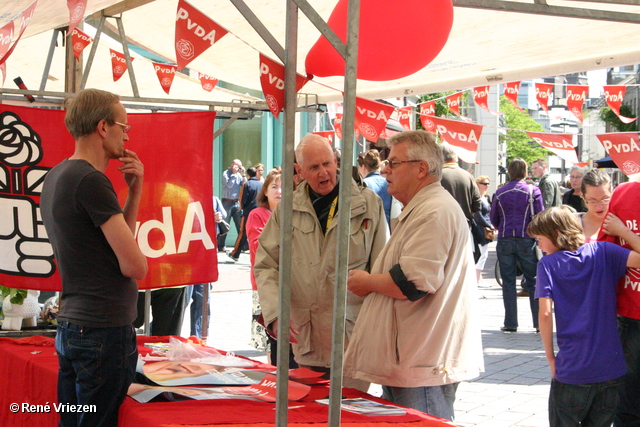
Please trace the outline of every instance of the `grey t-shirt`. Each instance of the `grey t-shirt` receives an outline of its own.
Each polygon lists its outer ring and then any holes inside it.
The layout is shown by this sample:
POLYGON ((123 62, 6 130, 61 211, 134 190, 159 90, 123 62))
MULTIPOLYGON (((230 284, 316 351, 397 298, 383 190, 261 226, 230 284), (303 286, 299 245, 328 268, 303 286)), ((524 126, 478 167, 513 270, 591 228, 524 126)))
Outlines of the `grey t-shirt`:
POLYGON ((137 284, 135 280, 122 275, 116 255, 106 239, 100 227, 115 214, 123 212, 111 183, 105 174, 97 170, 85 160, 65 160, 47 173, 44 183, 40 204, 43 221, 49 238, 53 246, 55 256, 62 280, 62 289, 59 320, 87 327, 117 327, 131 324, 137 315, 137 284))

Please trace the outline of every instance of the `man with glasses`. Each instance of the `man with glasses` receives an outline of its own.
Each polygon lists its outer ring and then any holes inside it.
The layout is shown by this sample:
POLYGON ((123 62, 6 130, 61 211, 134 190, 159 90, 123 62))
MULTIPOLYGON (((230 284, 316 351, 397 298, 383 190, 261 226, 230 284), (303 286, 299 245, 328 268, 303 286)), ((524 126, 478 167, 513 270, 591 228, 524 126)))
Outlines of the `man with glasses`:
POLYGON ((562 202, 562 196, 557 182, 550 177, 547 171, 547 164, 545 160, 540 157, 532 162, 532 171, 534 176, 539 180, 538 185, 542 195, 544 208, 546 209, 550 207, 559 206, 562 202))
POLYGON ((144 169, 137 155, 124 147, 128 139, 127 114, 117 95, 95 89, 84 89, 73 97, 67 105, 65 125, 76 141, 73 155, 49 171, 44 181, 40 206, 44 224, 53 248, 62 281, 61 301, 57 327, 56 346, 60 367, 58 378, 58 402, 62 405, 95 405, 96 412, 60 412, 60 426, 117 426, 119 408, 133 379, 137 358, 136 334, 132 323, 136 316, 137 284, 147 273, 147 260, 140 250, 134 238, 136 219, 142 193, 144 169), (128 186, 128 194, 124 209, 120 206, 111 182, 104 173, 111 160, 122 162, 118 168, 128 186))
POLYGON ((348 289, 357 295, 366 297, 345 356, 345 376, 383 385, 383 398, 442 418, 453 420, 455 395, 459 382, 474 378, 484 369, 480 330, 474 307, 477 302, 475 268, 469 247, 469 234, 465 216, 453 197, 440 185, 444 157, 432 133, 420 130, 401 132, 390 137, 386 142, 391 149, 385 170, 389 193, 405 205, 390 239, 376 260, 370 273, 360 270, 349 270, 348 289))

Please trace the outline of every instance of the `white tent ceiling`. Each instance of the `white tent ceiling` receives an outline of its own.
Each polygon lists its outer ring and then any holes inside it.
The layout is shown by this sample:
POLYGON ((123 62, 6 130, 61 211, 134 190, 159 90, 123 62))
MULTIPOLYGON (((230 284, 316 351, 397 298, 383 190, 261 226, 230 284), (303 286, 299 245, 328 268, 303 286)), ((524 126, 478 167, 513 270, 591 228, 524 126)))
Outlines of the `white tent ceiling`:
MULTIPOLYGON (((455 6, 454 23, 447 45, 432 63, 417 73, 401 79, 385 82, 358 81, 357 95, 369 98, 387 98, 469 88, 474 86, 519 80, 640 63, 640 24, 510 12, 455 6)), ((258 51, 276 59, 275 55, 230 0, 188 0, 191 4, 231 32, 190 64, 189 68, 246 88, 260 90, 258 63, 258 51)), ((175 18, 178 0, 88 0, 88 14, 113 6, 125 8, 142 4, 122 13, 122 22, 130 43, 141 46, 169 62, 175 61, 174 44, 175 18)), ((68 11, 65 0, 40 0, 25 35, 7 62, 8 76, 4 88, 14 88, 11 79, 19 75, 31 90, 39 87, 51 38, 51 29, 68 25, 68 11)), ((161 89, 150 61, 138 56, 133 63, 141 97, 229 101, 243 98, 247 101, 255 101, 255 97, 219 88, 210 93, 202 90, 195 76, 177 75, 169 96, 161 89)), ((124 95, 133 95, 127 73, 116 84, 112 80, 108 47, 122 50, 118 43, 103 35, 86 87, 98 87, 124 95)), ((570 6, 582 12, 586 10, 614 12, 623 12, 637 21, 640 14, 640 7, 635 0, 593 0, 589 3, 572 0, 521 0, 514 3, 543 7, 570 6)), ((247 4, 283 46, 285 41, 285 0, 245 0, 247 4)), ((343 78, 329 77, 307 83, 302 92, 317 95, 319 103, 342 100, 343 78)), ((300 12, 298 66, 299 72, 304 74, 304 59, 320 34, 304 15, 300 12)), ((64 88, 64 51, 58 47, 53 59, 46 90, 62 92, 64 88)), ((33 0, 3 0, 0 5, 0 27, 31 4, 33 0)), ((326 21, 338 0, 309 0, 310 4, 326 21)), ((380 52, 380 64, 404 60, 389 52, 380 52)), ((486 5, 500 3, 500 0, 475 0, 486 5)), ((390 2, 390 6, 402 8, 402 1, 390 2)), ((454 4, 468 3, 474 0, 454 0, 454 4)), ((114 19, 107 19, 108 24, 116 30, 114 19)), ((407 26, 420 26, 418 22, 407 22, 407 26)))

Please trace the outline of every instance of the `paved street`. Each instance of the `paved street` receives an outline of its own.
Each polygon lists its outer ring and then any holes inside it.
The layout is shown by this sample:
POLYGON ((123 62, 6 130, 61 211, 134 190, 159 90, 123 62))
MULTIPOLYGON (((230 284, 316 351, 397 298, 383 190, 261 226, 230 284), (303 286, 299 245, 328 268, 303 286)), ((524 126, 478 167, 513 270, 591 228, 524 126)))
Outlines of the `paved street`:
MULTIPOLYGON (((547 400, 550 377, 540 337, 533 329, 527 298, 518 298, 519 329, 517 333, 501 333, 503 314, 501 289, 495 280, 493 271, 496 260, 494 243, 492 243, 485 271, 485 283, 488 287, 479 288, 479 305, 485 361, 485 372, 478 378, 460 385, 457 394, 455 423, 460 426, 503 427, 511 426, 526 427, 536 427, 547 426, 547 400)), ((251 295, 249 279, 249 255, 243 253, 238 263, 232 263, 224 253, 219 253, 220 279, 214 284, 211 298, 212 308, 209 337, 207 343, 212 346, 265 361, 266 355, 249 346, 251 310, 251 295)), ((381 392, 379 386, 373 384, 369 392, 378 396, 381 392)), ((183 336, 188 336, 189 317, 187 312, 183 336)))

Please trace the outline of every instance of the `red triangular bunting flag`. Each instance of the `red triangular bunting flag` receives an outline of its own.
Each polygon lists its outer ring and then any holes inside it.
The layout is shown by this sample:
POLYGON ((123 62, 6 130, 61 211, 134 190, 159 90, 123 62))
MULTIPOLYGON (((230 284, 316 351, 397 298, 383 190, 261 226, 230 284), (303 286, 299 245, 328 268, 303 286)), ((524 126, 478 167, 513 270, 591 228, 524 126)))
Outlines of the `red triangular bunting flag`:
POLYGON ((336 117, 334 120, 333 125, 335 133, 337 138, 341 140, 343 139, 342 126, 342 120, 343 114, 341 113, 336 113, 336 117))
POLYGON ((420 113, 419 117, 422 125, 424 129, 427 129, 427 124, 425 124, 425 119, 426 121, 427 116, 434 116, 436 115, 435 110, 435 100, 431 101, 429 101, 419 104, 420 109, 420 113))
MULTIPOLYGON (((285 67, 262 54, 259 55, 260 65, 260 79, 262 90, 270 110, 273 115, 277 119, 284 106, 285 95, 284 90, 285 67)), ((304 85, 308 81, 306 77, 296 74, 296 94, 304 85)))
MULTIPOLYGON (((112 65, 112 70, 114 82, 117 82, 127 70, 127 64, 123 53, 110 49, 110 53, 112 65)), ((130 57, 130 60, 133 61, 134 57, 130 57)))
POLYGON ((18 37, 14 43, 0 58, 0 65, 4 64, 9 57, 12 53, 30 22, 31 19, 37 5, 37 0, 36 0, 26 9, 22 13, 22 18, 18 37))
POLYGON ((219 79, 214 78, 205 74, 199 73, 198 74, 199 78, 201 82, 202 88, 206 91, 211 92, 217 84, 219 81, 219 79))
POLYGON ((162 87, 166 94, 169 94, 170 89, 177 70, 177 65, 152 62, 154 68, 158 77, 158 79, 162 87))
POLYGON ((596 135, 608 153, 611 158, 620 169, 628 176, 635 175, 640 173, 640 146, 638 132, 624 132, 622 133, 612 133, 596 135))
POLYGON ((72 39, 72 44, 74 55, 79 62, 80 58, 80 55, 85 48, 92 42, 93 42, 93 38, 92 38, 77 28, 74 28, 71 33, 72 39))
POLYGON ((519 106, 518 102, 518 98, 520 86, 520 82, 518 81, 516 82, 504 83, 504 92, 503 90, 504 95, 515 107, 524 112, 524 110, 519 106))
POLYGON ((620 112, 620 108, 625 95, 626 90, 626 86, 604 86, 604 93, 607 104, 611 109, 619 118, 622 122, 627 124, 631 123, 637 119, 621 116, 620 112))
POLYGON ((567 107, 581 123, 584 120, 582 112, 583 105, 587 95, 589 87, 585 85, 567 85, 567 107))
POLYGON ((498 112, 494 112, 489 108, 488 103, 488 97, 490 88, 489 84, 485 86, 481 86, 473 88, 473 93, 474 101, 477 105, 491 114, 496 115, 501 114, 498 112))
POLYGON ((396 107, 381 103, 364 98, 356 97, 355 126, 356 133, 360 132, 368 141, 376 142, 385 128, 388 121, 396 107))
POLYGON ((332 147, 335 143, 335 136, 336 132, 334 131, 318 131, 316 132, 312 132, 313 134, 318 135, 322 137, 327 139, 332 147))
MULTIPOLYGON (((3 58, 6 53, 9 49, 13 37, 14 29, 14 25, 13 20, 0 29, 0 58, 3 58)), ((0 69, 3 75, 2 83, 3 87, 6 76, 6 63, 4 62, 0 65, 0 69)))
POLYGON ((477 161, 477 155, 478 143, 484 126, 461 121, 445 119, 433 116, 425 116, 427 125, 425 129, 433 133, 438 133, 442 139, 451 145, 460 159, 468 163, 475 164, 477 161))
POLYGON ((200 11, 184 0, 179 0, 176 16, 175 39, 175 45, 177 68, 181 70, 221 38, 229 32, 223 28, 200 11))
POLYGON ((539 104, 542 108, 547 114, 549 113, 548 108, 549 100, 553 98, 553 84, 541 83, 535 83, 535 87, 536 97, 539 104))
POLYGON ((462 98, 462 92, 458 92, 458 93, 453 94, 446 97, 446 100, 447 106, 452 113, 460 117, 461 117, 460 112, 459 110, 462 98))
POLYGON ((412 130, 411 125, 411 116, 413 112, 413 107, 409 106, 407 106, 398 109, 398 120, 402 126, 404 130, 412 130))
POLYGON ((572 141, 573 134, 545 133, 541 133, 526 131, 527 134, 536 142, 543 147, 551 151, 555 154, 567 161, 575 164, 579 162, 572 141))
POLYGON ((84 17, 86 9, 87 0, 67 0, 67 6, 69 10, 70 15, 70 19, 68 31, 68 34, 72 34, 74 30, 78 24, 84 17))

